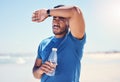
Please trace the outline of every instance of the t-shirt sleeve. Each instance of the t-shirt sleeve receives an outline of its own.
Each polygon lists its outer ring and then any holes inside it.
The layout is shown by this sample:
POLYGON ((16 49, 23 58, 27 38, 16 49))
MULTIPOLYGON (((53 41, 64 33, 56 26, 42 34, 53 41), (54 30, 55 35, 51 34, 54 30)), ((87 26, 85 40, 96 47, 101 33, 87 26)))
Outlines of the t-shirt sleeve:
POLYGON ((71 32, 70 35, 73 41, 75 42, 76 46, 80 46, 81 44, 81 46, 85 46, 84 45, 86 42, 86 32, 84 35, 82 39, 78 39, 72 36, 71 32), (79 44, 80 44, 80 45, 79 45, 79 44))
POLYGON ((41 55, 42 53, 42 46, 40 45, 38 46, 37 57, 38 59, 42 59, 41 55))
POLYGON ((77 39, 80 44, 81 42, 81 45, 84 45, 86 42, 86 33, 85 33, 82 39, 77 39))

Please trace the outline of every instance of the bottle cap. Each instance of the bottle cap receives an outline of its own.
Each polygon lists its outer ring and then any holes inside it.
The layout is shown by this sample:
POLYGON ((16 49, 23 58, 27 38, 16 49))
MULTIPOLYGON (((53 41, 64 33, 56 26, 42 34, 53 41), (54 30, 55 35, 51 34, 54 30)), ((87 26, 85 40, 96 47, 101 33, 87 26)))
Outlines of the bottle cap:
POLYGON ((57 51, 57 48, 52 48, 52 51, 57 51))

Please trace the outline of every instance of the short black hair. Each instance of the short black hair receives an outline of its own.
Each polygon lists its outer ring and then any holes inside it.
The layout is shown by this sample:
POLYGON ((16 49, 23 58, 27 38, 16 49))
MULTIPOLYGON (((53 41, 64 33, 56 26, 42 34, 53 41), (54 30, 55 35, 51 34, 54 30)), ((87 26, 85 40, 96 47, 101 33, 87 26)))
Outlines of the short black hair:
POLYGON ((54 6, 54 8, 57 8, 65 6, 66 5, 56 5, 58 6, 54 6))

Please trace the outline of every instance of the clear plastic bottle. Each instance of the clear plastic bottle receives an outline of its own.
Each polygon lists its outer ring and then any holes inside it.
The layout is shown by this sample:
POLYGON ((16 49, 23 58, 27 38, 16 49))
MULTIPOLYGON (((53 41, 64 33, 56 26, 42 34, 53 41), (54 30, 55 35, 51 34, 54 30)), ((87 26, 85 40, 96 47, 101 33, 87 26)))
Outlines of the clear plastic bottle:
MULTIPOLYGON (((57 48, 52 48, 52 52, 51 52, 49 57, 48 60, 49 62, 50 60, 51 64, 54 64, 56 67, 57 63, 57 48)), ((55 74, 55 72, 56 68, 51 72, 46 74, 50 76, 54 76, 55 74)))

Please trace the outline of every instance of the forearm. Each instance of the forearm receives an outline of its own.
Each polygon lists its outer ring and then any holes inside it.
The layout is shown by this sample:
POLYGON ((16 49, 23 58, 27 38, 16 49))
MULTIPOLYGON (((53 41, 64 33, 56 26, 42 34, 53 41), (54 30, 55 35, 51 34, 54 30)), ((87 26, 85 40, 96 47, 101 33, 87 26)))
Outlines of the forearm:
POLYGON ((65 7, 53 8, 55 9, 50 9, 50 15, 53 16, 57 16, 61 17, 70 18, 72 17, 75 11, 76 7, 74 6, 63 6, 65 7))

